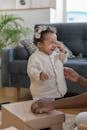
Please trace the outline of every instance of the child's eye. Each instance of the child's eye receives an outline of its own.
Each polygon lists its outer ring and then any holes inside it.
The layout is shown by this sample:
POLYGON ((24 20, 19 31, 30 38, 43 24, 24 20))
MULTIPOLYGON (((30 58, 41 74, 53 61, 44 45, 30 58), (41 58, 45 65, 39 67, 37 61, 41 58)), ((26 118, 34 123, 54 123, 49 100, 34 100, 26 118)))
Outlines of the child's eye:
POLYGON ((56 41, 56 44, 58 44, 58 41, 56 41))

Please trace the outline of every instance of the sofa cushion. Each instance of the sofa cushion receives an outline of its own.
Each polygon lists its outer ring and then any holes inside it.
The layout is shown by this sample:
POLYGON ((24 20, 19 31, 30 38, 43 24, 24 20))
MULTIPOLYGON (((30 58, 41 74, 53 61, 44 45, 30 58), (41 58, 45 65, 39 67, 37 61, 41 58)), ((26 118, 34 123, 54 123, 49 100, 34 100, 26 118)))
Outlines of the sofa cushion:
POLYGON ((27 74, 27 62, 29 61, 25 60, 15 60, 11 62, 10 61, 8 67, 10 68, 8 68, 10 73, 21 74, 27 74))
POLYGON ((15 60, 27 60, 28 59, 30 55, 26 50, 24 47, 17 46, 14 50, 14 56, 15 60))
POLYGON ((31 54, 34 52, 36 52, 34 51, 38 48, 32 43, 25 43, 24 45, 28 52, 31 54))
POLYGON ((76 69, 76 73, 77 72, 81 75, 87 77, 87 59, 85 58, 79 59, 81 58, 73 58, 75 59, 70 59, 67 61, 68 62, 64 64, 65 66, 73 68, 75 71, 76 69))
POLYGON ((83 45, 82 35, 83 37, 82 33, 82 29, 81 28, 77 28, 77 26, 75 29, 75 26, 73 30, 73 26, 70 27, 66 27, 68 28, 64 30, 66 31, 62 30, 65 31, 61 33, 63 33, 63 37, 62 37, 64 41, 63 41, 66 46, 76 55, 78 55, 81 51, 83 54, 84 50, 84 45, 83 47, 84 43, 83 45))
POLYGON ((65 43, 68 47, 73 53, 73 54, 77 56, 80 52, 83 53, 84 52, 84 48, 82 43, 83 43, 81 39, 79 38, 74 38, 77 36, 72 36, 74 37, 70 38, 70 40, 64 42, 64 45, 65 43))
POLYGON ((23 74, 21 74, 17 73, 19 74, 13 73, 10 74, 11 77, 10 86, 19 87, 24 88, 25 87, 29 88, 30 84, 30 80, 28 76, 29 75, 23 74))

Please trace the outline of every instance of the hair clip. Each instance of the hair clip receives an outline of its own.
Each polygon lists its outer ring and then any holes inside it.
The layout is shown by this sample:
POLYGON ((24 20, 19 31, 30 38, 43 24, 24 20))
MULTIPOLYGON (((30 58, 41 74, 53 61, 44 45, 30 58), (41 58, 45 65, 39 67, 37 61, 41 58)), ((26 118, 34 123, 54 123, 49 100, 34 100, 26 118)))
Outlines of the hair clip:
POLYGON ((40 39, 41 35, 42 30, 43 31, 46 31, 47 30, 47 26, 38 26, 35 30, 34 37, 38 39, 40 39))

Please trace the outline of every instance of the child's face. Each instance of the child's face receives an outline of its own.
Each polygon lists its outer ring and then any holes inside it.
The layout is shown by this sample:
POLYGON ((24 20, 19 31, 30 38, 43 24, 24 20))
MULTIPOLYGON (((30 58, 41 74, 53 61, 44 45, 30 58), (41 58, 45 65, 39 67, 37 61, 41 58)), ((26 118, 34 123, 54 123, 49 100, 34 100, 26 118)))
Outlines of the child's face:
POLYGON ((38 46, 39 50, 49 55, 53 53, 53 52, 57 46, 56 44, 57 40, 57 35, 53 33, 48 33, 45 37, 43 43, 38 43, 37 48, 38 46))

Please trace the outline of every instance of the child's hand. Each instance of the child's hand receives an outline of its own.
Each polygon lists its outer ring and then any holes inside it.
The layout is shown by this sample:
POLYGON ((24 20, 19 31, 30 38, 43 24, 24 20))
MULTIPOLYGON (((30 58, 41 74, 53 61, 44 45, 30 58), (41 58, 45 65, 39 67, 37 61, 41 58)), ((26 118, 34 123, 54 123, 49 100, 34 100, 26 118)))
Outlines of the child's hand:
POLYGON ((44 80, 43 81, 48 79, 48 75, 46 73, 42 72, 40 74, 40 80, 44 80))
POLYGON ((68 52, 66 50, 62 43, 57 41, 57 43, 56 41, 57 47, 61 52, 66 53, 68 52))

